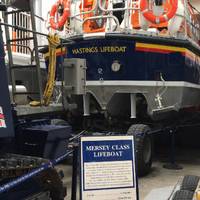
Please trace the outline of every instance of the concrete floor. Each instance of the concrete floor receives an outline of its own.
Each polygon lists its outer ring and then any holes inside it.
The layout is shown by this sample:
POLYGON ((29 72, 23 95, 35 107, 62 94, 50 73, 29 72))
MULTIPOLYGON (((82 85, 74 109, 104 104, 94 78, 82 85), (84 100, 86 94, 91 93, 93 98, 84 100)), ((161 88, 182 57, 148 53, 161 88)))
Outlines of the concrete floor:
MULTIPOLYGON (((185 175, 199 175, 200 177, 200 153, 199 149, 182 149, 177 151, 177 159, 178 163, 184 168, 181 170, 172 170, 164 169, 163 166, 167 159, 166 154, 161 155, 163 154, 156 155, 156 159, 154 160, 151 173, 145 177, 139 178, 139 188, 140 200, 145 200, 145 199, 152 190, 159 188, 171 186, 174 186, 181 177, 185 175)), ((64 170, 65 176, 64 180, 63 180, 65 185, 67 185, 68 191, 68 195, 65 200, 71 200, 71 179, 72 169, 71 165, 66 164, 62 164, 58 166, 59 168, 64 170)), ((79 200, 79 196, 77 196, 77 200, 79 200)), ((163 200, 166 200, 166 198, 163 198, 163 200)), ((151 199, 154 200, 156 199, 151 199)))

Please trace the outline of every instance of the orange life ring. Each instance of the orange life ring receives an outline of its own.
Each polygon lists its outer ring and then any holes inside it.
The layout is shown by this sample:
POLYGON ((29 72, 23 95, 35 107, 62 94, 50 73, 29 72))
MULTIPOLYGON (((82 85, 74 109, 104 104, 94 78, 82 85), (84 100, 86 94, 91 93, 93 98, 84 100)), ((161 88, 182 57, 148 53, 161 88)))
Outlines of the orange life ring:
MULTIPOLYGON (((134 10, 136 11, 132 11, 131 22, 133 28, 135 29, 139 29, 141 28, 139 18, 139 10, 134 10)), ((149 28, 167 28, 168 24, 168 22, 164 22, 164 23, 157 24, 151 23, 149 24, 149 28)), ((170 8, 171 10, 171 5, 169 3, 171 2, 167 1, 166 2, 165 1, 163 5, 164 9, 164 12, 167 12, 170 8)), ((140 0, 136 0, 138 1, 140 0)))
POLYGON ((170 20, 176 13, 178 5, 178 0, 169 0, 169 4, 171 5, 171 9, 169 9, 167 13, 160 16, 155 16, 153 13, 153 11, 150 11, 148 8, 148 0, 141 0, 140 3, 140 8, 143 15, 147 20, 154 24, 158 24, 166 22, 170 20))
POLYGON ((54 30, 58 30, 62 28, 66 22, 70 15, 70 1, 68 0, 58 0, 57 3, 55 3, 52 7, 50 14, 50 24, 51 28, 56 29, 54 30), (58 14, 58 7, 61 5, 63 5, 64 9, 63 13, 59 20, 57 21, 59 22, 55 22, 55 16, 57 12, 58 14))

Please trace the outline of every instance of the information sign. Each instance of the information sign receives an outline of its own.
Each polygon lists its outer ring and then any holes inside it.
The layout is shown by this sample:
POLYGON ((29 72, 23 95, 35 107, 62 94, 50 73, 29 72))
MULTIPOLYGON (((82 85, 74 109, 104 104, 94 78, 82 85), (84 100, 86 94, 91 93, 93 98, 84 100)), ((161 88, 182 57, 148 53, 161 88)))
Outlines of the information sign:
POLYGON ((81 200, 137 200, 137 183, 135 166, 135 162, 134 141, 133 136, 108 136, 104 137, 100 136, 101 137, 82 137, 81 140, 81 200))

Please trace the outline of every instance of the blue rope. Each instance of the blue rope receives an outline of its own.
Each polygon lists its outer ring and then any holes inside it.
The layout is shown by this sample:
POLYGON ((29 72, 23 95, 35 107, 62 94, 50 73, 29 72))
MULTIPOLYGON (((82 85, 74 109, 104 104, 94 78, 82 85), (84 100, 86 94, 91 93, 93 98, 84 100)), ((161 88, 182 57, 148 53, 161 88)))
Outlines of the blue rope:
POLYGON ((67 153, 59 157, 58 158, 48 162, 49 163, 42 164, 39 168, 31 170, 30 172, 17 178, 16 179, 5 184, 1 186, 0 187, 0 194, 11 189, 20 184, 33 177, 37 175, 43 171, 53 167, 61 161, 67 158, 73 151, 68 151, 67 153))

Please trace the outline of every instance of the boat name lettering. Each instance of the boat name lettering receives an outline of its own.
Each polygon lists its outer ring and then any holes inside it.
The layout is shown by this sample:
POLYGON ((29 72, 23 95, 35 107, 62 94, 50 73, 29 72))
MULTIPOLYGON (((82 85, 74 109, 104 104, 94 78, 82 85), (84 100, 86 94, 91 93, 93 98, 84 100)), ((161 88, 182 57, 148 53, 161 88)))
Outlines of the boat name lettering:
POLYGON ((127 47, 125 46, 104 46, 100 47, 95 46, 91 47, 77 48, 72 49, 72 53, 75 54, 93 53, 113 53, 118 52, 122 53, 126 52, 127 47))

